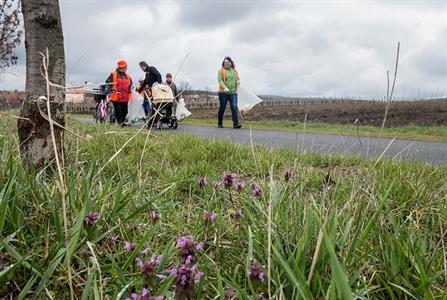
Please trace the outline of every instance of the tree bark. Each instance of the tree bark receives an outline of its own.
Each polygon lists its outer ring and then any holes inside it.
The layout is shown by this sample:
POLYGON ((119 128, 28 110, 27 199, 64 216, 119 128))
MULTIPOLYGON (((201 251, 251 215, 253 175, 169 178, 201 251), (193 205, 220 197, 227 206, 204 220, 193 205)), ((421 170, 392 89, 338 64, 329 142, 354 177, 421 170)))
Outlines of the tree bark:
MULTIPOLYGON (((29 167, 41 168, 50 162, 54 161, 55 154, 49 122, 42 115, 40 110, 46 115, 48 115, 46 100, 38 100, 42 96, 47 97, 47 82, 42 74, 45 74, 41 52, 45 56, 47 49, 49 54, 48 67, 48 77, 51 82, 61 86, 65 86, 65 66, 64 45, 60 11, 58 0, 21 0, 24 19, 25 31, 26 65, 26 80, 25 97, 20 116, 25 119, 18 119, 18 130, 22 160, 29 167)), ((50 86, 50 103, 52 120, 64 126, 64 114, 65 90, 61 88, 50 86)), ((54 125, 57 150, 61 153, 63 149, 63 130, 54 125)))

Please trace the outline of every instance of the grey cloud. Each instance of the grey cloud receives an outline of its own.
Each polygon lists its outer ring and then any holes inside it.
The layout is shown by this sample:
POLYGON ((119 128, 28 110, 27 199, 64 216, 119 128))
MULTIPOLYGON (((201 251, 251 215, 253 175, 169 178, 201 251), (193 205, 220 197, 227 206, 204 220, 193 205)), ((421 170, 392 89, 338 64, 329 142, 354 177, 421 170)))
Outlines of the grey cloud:
MULTIPOLYGON (((439 0, 422 5, 420 1, 381 1, 371 0, 338 2, 334 4, 327 1, 233 1, 214 0, 204 1, 193 0, 179 1, 113 1, 60 0, 62 13, 69 84, 75 85, 86 81, 103 81, 114 67, 117 59, 123 57, 129 61, 129 72, 135 81, 143 75, 137 64, 139 60, 144 59, 158 67, 162 73, 170 72, 175 73, 185 54, 189 56, 176 81, 189 81, 194 88, 217 87, 217 71, 224 56, 229 55, 235 59, 243 84, 259 94, 308 95, 381 95, 384 88, 386 70, 393 69, 397 40, 402 41, 401 62, 396 93, 412 94, 411 87, 417 82, 418 88, 438 93, 446 92, 445 84, 446 74, 442 67, 446 52, 445 39, 446 31, 440 31, 447 26, 439 0)), ((23 86, 23 81, 9 79, 1 81, 2 87, 23 86)), ((18 49, 21 60, 17 70, 24 73, 24 48, 18 49)))
POLYGON ((436 78, 443 77, 447 80, 447 41, 445 37, 447 37, 447 26, 444 30, 440 31, 436 38, 429 43, 425 44, 423 48, 416 54, 412 58, 418 69, 426 74, 430 76, 434 79, 436 78))
POLYGON ((246 18, 255 13, 261 12, 267 15, 272 6, 276 5, 275 2, 269 1, 245 0, 240 1, 228 0, 206 0, 202 1, 192 0, 186 0, 178 3, 181 11, 180 18, 181 23, 200 29, 209 29, 234 23, 241 19, 246 18))

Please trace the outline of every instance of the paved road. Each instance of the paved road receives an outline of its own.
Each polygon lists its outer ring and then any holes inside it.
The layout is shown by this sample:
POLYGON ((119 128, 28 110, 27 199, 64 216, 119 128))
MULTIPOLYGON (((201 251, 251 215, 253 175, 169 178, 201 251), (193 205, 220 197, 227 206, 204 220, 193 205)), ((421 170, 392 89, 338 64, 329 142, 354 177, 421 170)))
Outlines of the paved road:
POLYGON ((352 136, 348 137, 344 136, 317 134, 304 134, 300 133, 256 130, 241 129, 237 130, 226 128, 222 129, 198 126, 180 125, 176 132, 184 134, 194 135, 202 138, 225 139, 241 144, 248 145, 252 144, 275 148, 295 148, 299 147, 302 150, 324 153, 330 153, 334 154, 339 153, 354 155, 358 154, 372 158, 378 157, 387 149, 384 156, 389 159, 413 161, 417 161, 439 165, 447 165, 447 143, 419 141, 383 139, 352 136))
MULTIPOLYGON (((447 165, 447 143, 403 140, 399 139, 382 139, 352 136, 348 137, 344 136, 317 134, 306 134, 298 133, 260 130, 238 129, 226 128, 222 129, 211 127, 184 125, 180 124, 177 130, 168 130, 173 133, 192 135, 203 138, 229 140, 233 142, 245 145, 263 145, 270 148, 292 148, 296 149, 298 147, 302 150, 320 153, 328 153, 335 154, 340 153, 350 155, 360 155, 372 158, 378 157, 385 151, 384 157, 395 160, 416 161, 438 165, 447 165)), ((84 118, 79 121, 86 122, 92 121, 84 118)), ((133 126, 142 126, 138 124, 133 126)))

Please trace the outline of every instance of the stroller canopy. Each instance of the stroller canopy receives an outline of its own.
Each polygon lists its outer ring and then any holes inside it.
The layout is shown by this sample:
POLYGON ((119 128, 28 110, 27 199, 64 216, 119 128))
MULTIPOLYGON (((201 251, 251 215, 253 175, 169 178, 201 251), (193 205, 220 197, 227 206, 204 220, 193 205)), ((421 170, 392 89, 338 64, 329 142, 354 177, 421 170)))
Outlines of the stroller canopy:
POLYGON ((172 90, 169 85, 163 84, 156 84, 152 86, 152 102, 155 103, 167 102, 171 102, 174 100, 174 96, 172 90))

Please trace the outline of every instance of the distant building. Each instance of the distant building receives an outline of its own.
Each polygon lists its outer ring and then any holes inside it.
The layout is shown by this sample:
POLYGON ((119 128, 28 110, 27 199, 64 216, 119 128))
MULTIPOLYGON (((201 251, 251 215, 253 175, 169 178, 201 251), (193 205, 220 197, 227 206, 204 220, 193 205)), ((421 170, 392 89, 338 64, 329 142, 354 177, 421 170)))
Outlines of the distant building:
POLYGON ((86 87, 82 86, 83 87, 75 87, 66 89, 66 97, 65 101, 68 103, 81 103, 85 102, 85 98, 84 98, 86 91, 86 87))

